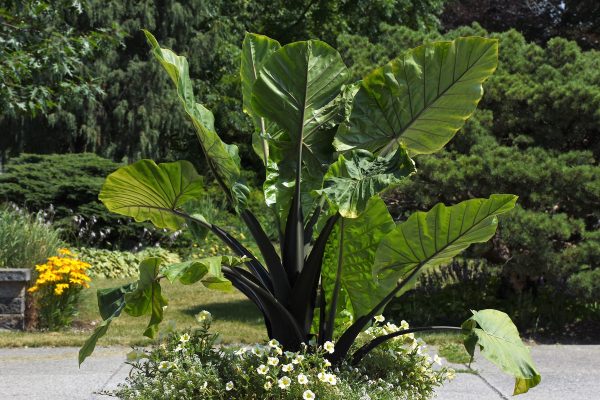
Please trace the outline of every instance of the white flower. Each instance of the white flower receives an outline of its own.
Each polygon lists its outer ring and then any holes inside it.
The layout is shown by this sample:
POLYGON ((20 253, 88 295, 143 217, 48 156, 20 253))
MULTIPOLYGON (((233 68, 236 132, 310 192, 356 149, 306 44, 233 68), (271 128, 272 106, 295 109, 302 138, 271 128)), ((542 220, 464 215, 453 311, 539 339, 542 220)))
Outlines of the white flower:
POLYGON ((331 365, 332 365, 330 361, 326 359, 324 359, 323 364, 326 368, 331 367, 331 365))
POLYGON ((323 349, 329 353, 331 354, 334 353, 335 349, 334 343, 330 341, 326 341, 323 346, 323 349))
POLYGON ((381 323, 385 321, 385 317, 382 315, 378 315, 374 317, 374 320, 377 322, 381 323))
POLYGON ((400 328, 403 330, 409 329, 409 325, 407 321, 403 320, 402 320, 400 324, 400 328))
POLYGON ((229 391, 233 389, 234 387, 234 385, 232 381, 230 381, 226 383, 226 388, 225 386, 226 391, 229 391))
POLYGON ((325 377, 326 382, 330 384, 331 385, 336 385, 337 383, 337 377, 333 374, 329 374, 328 372, 325 377))
POLYGON ((291 380, 288 376, 284 376, 278 380, 278 386, 282 389, 286 389, 290 386, 291 382, 291 380))
POLYGON ((285 351, 284 353, 287 358, 290 359, 296 354, 296 353, 288 351, 285 351))
POLYGON ((208 383, 206 380, 202 386, 202 389, 206 389, 208 385, 208 383))
POLYGON ((252 353, 256 356, 260 356, 262 355, 262 351, 259 347, 255 347, 252 349, 252 353))
POLYGON ((274 347, 279 347, 279 342, 275 339, 271 339, 268 343, 269 347, 276 348, 274 347))
POLYGON ((265 375, 269 371, 269 367, 264 365, 265 364, 261 364, 257 369, 257 373, 261 375, 265 375))
POLYGON ((303 400, 314 400, 315 398, 315 393, 310 390, 305 390, 303 394, 303 400))
POLYGON ((185 334, 181 335, 179 340, 181 343, 185 343, 189 342, 190 338, 190 335, 187 333, 183 333, 185 334))
POLYGON ((277 366, 279 362, 278 358, 274 357, 268 357, 267 361, 267 365, 268 364, 272 366, 277 366))
POLYGON ((326 382, 327 380, 327 375, 329 375, 323 372, 319 372, 317 375, 318 379, 323 382, 326 382))
POLYGON ((301 373, 300 373, 297 378, 298 379, 298 383, 303 385, 308 384, 308 380, 307 376, 301 373))
POLYGON ((455 370, 453 369, 448 369, 446 372, 446 378, 450 380, 454 379, 455 377, 455 370))
POLYGON ((172 368, 172 363, 168 361, 162 361, 159 363, 158 370, 161 371, 166 371, 172 368))
POLYGON ((263 386, 265 390, 270 390, 272 387, 272 383, 269 381, 267 381, 263 386))
POLYGON ((174 351, 179 352, 183 350, 183 346, 182 348, 181 344, 178 344, 174 350, 174 351))
POLYGON ((442 360, 436 353, 433 358, 433 362, 441 366, 442 364, 442 360))
POLYGON ((297 364, 301 363, 304 359, 304 356, 302 355, 297 355, 292 362, 293 364, 297 364))
POLYGON ((293 371, 294 368, 292 363, 288 363, 290 364, 284 364, 282 367, 282 371, 286 372, 290 372, 293 371))
POLYGON ((208 321, 209 323, 212 319, 212 317, 211 313, 205 310, 204 310, 199 313, 195 317, 198 322, 203 322, 208 321))

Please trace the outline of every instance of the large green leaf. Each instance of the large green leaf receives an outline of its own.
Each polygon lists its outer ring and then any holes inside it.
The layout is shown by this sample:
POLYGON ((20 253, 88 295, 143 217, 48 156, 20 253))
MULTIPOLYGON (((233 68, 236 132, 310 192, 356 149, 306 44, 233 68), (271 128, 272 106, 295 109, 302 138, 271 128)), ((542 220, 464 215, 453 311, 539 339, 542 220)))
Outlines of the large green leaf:
POLYGON ((473 311, 473 316, 463 323, 462 327, 465 334, 465 346, 472 358, 477 345, 479 345, 482 355, 506 372, 515 377, 514 395, 524 393, 541 382, 541 377, 531 358, 529 350, 522 342, 517 329, 507 314, 492 309, 473 311))
POLYGON ((497 65, 498 47, 497 40, 474 37, 463 37, 450 42, 437 42, 424 45, 411 50, 367 75, 354 99, 353 108, 348 122, 340 126, 335 141, 336 148, 341 151, 357 148, 365 149, 374 153, 391 151, 401 144, 407 147, 410 155, 435 152, 445 145, 463 125, 474 111, 483 93, 482 84, 494 71, 497 65))
POLYGON ((332 138, 331 130, 340 116, 340 102, 335 100, 342 94, 342 89, 348 78, 348 71, 338 52, 324 42, 313 40, 289 44, 275 51, 263 64, 252 90, 251 108, 259 115, 277 124, 286 133, 270 140, 281 149, 281 159, 291 163, 297 162, 301 158, 312 169, 320 169, 319 165, 330 159, 332 150, 332 138))
POLYGON ((338 271, 340 278, 340 287, 349 298, 351 305, 349 311, 356 317, 366 314, 384 297, 390 292, 395 284, 395 281, 377 282, 373 275, 372 269, 376 251, 381 240, 391 231, 395 228, 395 224, 384 202, 378 197, 374 197, 369 200, 363 213, 357 218, 349 219, 341 218, 331 235, 327 246, 322 273, 322 280, 328 304, 330 303, 338 271))
POLYGON ((144 31, 155 57, 162 65, 175 85, 178 96, 186 112, 193 124, 202 149, 207 159, 208 165, 218 181, 226 191, 227 195, 239 211, 245 207, 248 188, 243 185, 240 174, 240 159, 237 146, 224 143, 217 134, 214 127, 214 115, 201 104, 195 102, 192 82, 189 76, 189 67, 185 57, 179 56, 169 49, 161 48, 154 36, 149 31, 144 31))
POLYGON ((202 178, 195 170, 191 163, 184 161, 157 164, 150 160, 141 160, 133 164, 120 168, 108 176, 98 197, 110 211, 132 217, 139 222, 149 220, 157 227, 162 228, 178 229, 184 220, 172 212, 178 210, 187 201, 200 197, 202 193, 202 178))
MULTIPOLYGON (((401 223, 381 241, 376 254, 374 272, 381 279, 410 279, 410 283, 414 283, 419 272, 426 268, 435 266, 449 262, 452 258, 474 243, 486 242, 494 235, 497 225, 497 215, 507 212, 514 207, 517 196, 506 194, 496 194, 487 199, 475 199, 464 201, 456 205, 448 207, 443 204, 438 204, 428 212, 417 212, 411 215, 405 222, 401 223)), ((410 285, 406 284, 401 293, 409 289, 410 285)))
POLYGON ((415 172, 414 162, 409 158, 404 149, 400 148, 384 157, 378 157, 365 150, 355 150, 345 155, 340 154, 338 160, 330 166, 324 178, 324 188, 316 192, 326 196, 332 206, 345 218, 356 218, 365 208, 370 198, 398 183, 404 178, 415 172))
POLYGON ((278 130, 275 124, 257 115, 252 108, 251 101, 253 87, 264 62, 270 55, 281 47, 277 41, 262 35, 247 33, 243 41, 240 73, 241 77, 243 101, 243 110, 253 119, 255 130, 252 140, 254 149, 257 154, 263 161, 265 165, 269 159, 269 150, 268 139, 272 133, 278 130))

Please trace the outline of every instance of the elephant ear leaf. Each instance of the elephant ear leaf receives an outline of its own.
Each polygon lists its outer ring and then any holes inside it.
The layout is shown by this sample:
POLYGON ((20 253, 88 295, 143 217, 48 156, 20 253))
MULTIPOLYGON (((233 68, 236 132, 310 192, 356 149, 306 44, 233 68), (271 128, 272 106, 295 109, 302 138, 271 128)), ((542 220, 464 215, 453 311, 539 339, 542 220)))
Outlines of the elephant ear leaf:
POLYGON ((268 139, 278 128, 274 123, 256 114, 252 106, 251 101, 254 84, 265 61, 269 56, 282 46, 277 41, 262 35, 247 33, 242 44, 242 52, 240 73, 241 77, 243 101, 243 111, 252 118, 255 128, 255 130, 252 138, 253 148, 258 156, 262 159, 265 166, 269 159, 269 148, 268 139))
POLYGON ((324 178, 324 188, 316 192, 325 195, 332 206, 337 209, 343 218, 357 218, 365 209, 370 198, 397 184, 404 178, 415 172, 414 162, 410 159, 403 148, 399 148, 385 157, 378 157, 365 150, 355 150, 345 155, 341 154, 336 162, 331 165, 324 178))
POLYGON ((400 294, 408 290, 415 281, 418 274, 425 268, 429 268, 449 262, 452 258, 474 243, 486 242, 494 235, 497 227, 497 215, 507 212, 514 207, 517 196, 506 194, 496 194, 487 199, 471 199, 449 207, 439 204, 427 212, 417 212, 411 215, 406 221, 401 223, 381 241, 377 250, 374 268, 374 272, 379 279, 385 279, 408 280, 400 294))
POLYGON ((463 37, 449 42, 434 42, 410 50, 398 58, 373 71, 364 78, 360 89, 354 99, 353 106, 348 122, 341 125, 336 135, 335 145, 340 152, 360 147, 375 153, 381 152, 386 153, 401 145, 405 145, 411 155, 432 153, 443 147, 464 124, 474 111, 483 94, 482 83, 496 70, 498 54, 498 40, 475 37, 463 37))
POLYGON ((206 287, 213 290, 218 290, 227 292, 233 289, 231 282, 223 276, 222 267, 224 265, 241 264, 241 259, 233 257, 221 256, 215 256, 197 260, 193 260, 170 265, 163 269, 162 272, 171 283, 178 281, 185 285, 193 284, 199 281, 206 287))
POLYGON ((211 111, 195 101, 192 82, 189 76, 189 67, 185 57, 179 56, 169 49, 161 48, 154 36, 149 31, 144 31, 153 54, 166 71, 175 85, 178 96, 185 111, 196 130, 196 134, 211 171, 226 192, 227 197, 239 211, 245 208, 246 200, 249 190, 241 181, 240 168, 240 159, 237 146, 224 143, 217 134, 214 127, 214 117, 211 111))
POLYGON ((517 329, 507 314, 496 310, 488 309, 479 311, 473 311, 473 316, 463 323, 462 327, 465 335, 464 345, 469 353, 473 358, 476 345, 480 347, 481 353, 486 359, 495 364, 505 372, 515 377, 515 385, 513 395, 525 393, 541 382, 541 377, 531 358, 529 350, 522 342, 517 329))
POLYGON ((141 160, 130 165, 120 168, 108 176, 98 197, 110 211, 132 217, 139 222, 150 220, 158 228, 180 229, 183 219, 174 213, 186 202, 202 195, 202 178, 195 170, 191 162, 183 161, 157 164, 151 160, 141 160))

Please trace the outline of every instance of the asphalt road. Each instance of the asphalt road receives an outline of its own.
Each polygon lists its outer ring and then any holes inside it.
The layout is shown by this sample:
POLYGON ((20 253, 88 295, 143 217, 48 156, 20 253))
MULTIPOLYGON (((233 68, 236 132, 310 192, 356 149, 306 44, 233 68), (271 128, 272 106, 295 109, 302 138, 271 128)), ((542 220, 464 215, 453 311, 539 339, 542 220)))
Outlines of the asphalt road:
MULTIPOLYGON (((122 347, 97 348, 94 355, 88 358, 80 370, 77 365, 77 348, 40 348, 0 349, 0 400, 71 400, 110 399, 93 393, 113 388, 125 379, 130 369, 123 361, 129 349, 122 347)), ((600 400, 600 345, 541 345, 532 347, 532 355, 542 375, 542 383, 526 394, 515 397, 520 400, 600 400)), ((472 366, 476 373, 459 373, 455 380, 442 387, 437 393, 440 400, 493 400, 512 398, 513 380, 500 372, 480 356, 472 366)), ((457 365, 456 368, 466 370, 465 366, 457 365)))

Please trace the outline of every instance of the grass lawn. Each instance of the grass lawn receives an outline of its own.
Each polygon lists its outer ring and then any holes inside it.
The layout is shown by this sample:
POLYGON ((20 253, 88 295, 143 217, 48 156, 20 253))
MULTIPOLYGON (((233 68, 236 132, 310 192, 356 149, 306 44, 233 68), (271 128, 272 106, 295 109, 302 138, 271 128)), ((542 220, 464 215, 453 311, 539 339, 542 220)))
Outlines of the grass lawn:
MULTIPOLYGON (((209 310, 213 316, 212 331, 221 332, 222 343, 253 343, 262 342, 268 339, 261 314, 252 303, 239 292, 225 293, 209 290, 200 285, 166 284, 162 286, 166 297, 169 301, 162 327, 171 321, 180 329, 196 325, 194 315, 203 310, 209 310)), ((92 288, 83 292, 80 313, 73 329, 59 332, 0 332, 0 347, 11 347, 70 346, 81 346, 96 325, 101 320, 97 310, 96 289, 118 286, 130 282, 129 279, 97 279, 92 283, 92 288)), ((112 323, 107 335, 100 339, 97 345, 145 345, 152 341, 142 335, 148 322, 149 316, 136 318, 124 314, 112 323)), ((421 335, 428 345, 436 346, 440 355, 449 361, 457 363, 468 363, 469 357, 461 343, 463 338, 460 334, 443 333, 421 335)))
MULTIPOLYGON (((187 286, 179 284, 163 284, 164 295, 169 301, 162 327, 172 320, 179 329, 196 325, 194 315, 203 310, 211 311, 214 319, 212 329, 221 333, 223 343, 252 343, 261 342, 267 339, 262 316, 255 306, 239 292, 225 293, 207 290, 199 284, 187 286)), ((0 332, 0 347, 81 346, 96 325, 101 320, 97 310, 96 289, 118 286, 127 283, 132 280, 116 279, 95 279, 91 288, 83 292, 79 316, 75 324, 76 328, 59 332, 0 332)), ((112 323, 107 335, 98 341, 98 345, 147 345, 151 340, 142 336, 150 316, 135 318, 124 314, 112 323)))

